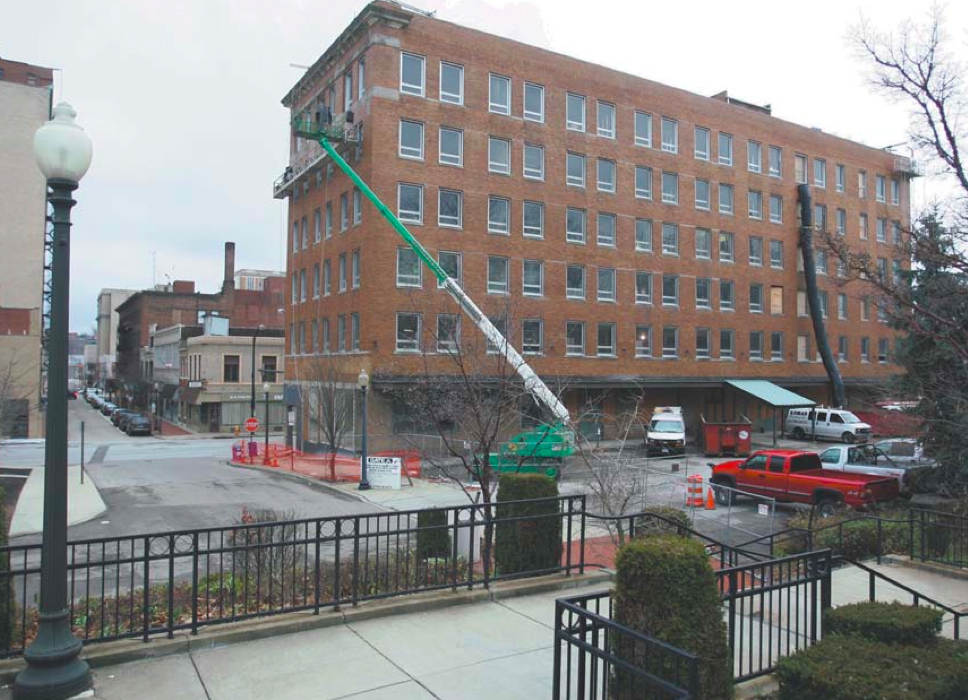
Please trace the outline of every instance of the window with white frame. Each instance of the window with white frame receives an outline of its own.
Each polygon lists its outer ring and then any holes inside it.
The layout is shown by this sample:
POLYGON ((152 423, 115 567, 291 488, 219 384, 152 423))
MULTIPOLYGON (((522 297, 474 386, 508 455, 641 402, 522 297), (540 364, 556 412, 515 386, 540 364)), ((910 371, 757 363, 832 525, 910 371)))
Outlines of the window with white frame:
POLYGON ((396 282, 396 287, 422 287, 422 267, 421 262, 415 251, 409 248, 402 247, 397 249, 397 259, 396 282))
POLYGON ((608 103, 599 101, 597 104, 597 134, 603 137, 613 139, 616 137, 615 105, 608 103))
POLYGON ((321 211, 317 208, 314 212, 313 219, 313 233, 314 243, 319 243, 321 239, 322 219, 321 211))
POLYGON ((504 234, 506 235, 510 233, 510 200, 506 198, 493 196, 489 196, 488 201, 488 231, 492 233, 504 234))
POLYGON ((797 290, 797 313, 798 317, 805 317, 808 315, 807 306, 807 301, 806 292, 803 290, 797 290))
POLYGON ((770 240, 770 257, 771 267, 775 269, 783 269, 783 242, 779 240, 770 240))
POLYGON ((647 358, 652 356, 652 327, 649 325, 637 325, 635 330, 636 334, 635 339, 635 358, 647 358))
POLYGON ((597 273, 597 300, 600 302, 612 302, 616 301, 616 272, 614 268, 598 268, 597 273))
POLYGON ((361 282, 361 254, 359 249, 352 251, 351 262, 352 289, 359 289, 361 282))
POLYGON ((439 95, 440 101, 453 104, 462 105, 464 100, 463 98, 464 86, 464 69, 462 65, 441 61, 440 66, 440 90, 439 95))
POLYGON ((543 86, 534 83, 524 82, 523 116, 525 120, 544 123, 544 109, 545 91, 543 86))
POLYGON ((576 300, 585 300, 585 268, 580 265, 567 265, 566 270, 566 298, 576 300))
POLYGON ((441 188, 439 191, 438 214, 438 225, 442 227, 455 228, 462 228, 463 192, 441 188))
POLYGON ((719 285, 720 297, 719 303, 721 311, 730 311, 734 310, 734 283, 731 281, 721 280, 719 285))
POLYGON ((597 185, 598 191, 610 193, 615 193, 616 189, 616 164, 614 160, 599 158, 597 161, 597 185))
POLYGON ((400 92, 408 94, 423 97, 425 89, 425 57, 403 52, 401 54, 401 65, 400 92))
POLYGON ((511 115, 511 79, 504 76, 496 75, 492 73, 489 77, 489 112, 507 115, 511 115))
POLYGON ((344 192, 340 197, 340 208, 341 230, 342 231, 348 230, 350 216, 348 194, 344 192))
POLYGON ((678 173, 662 172, 662 203, 678 205, 679 199, 679 180, 678 173))
POLYGON ((362 101, 365 91, 365 77, 366 73, 365 66, 365 60, 361 59, 358 64, 358 99, 362 101))
POLYGON ((844 193, 846 182, 846 167, 842 164, 835 164, 835 189, 837 193, 844 193))
POLYGON ((891 205, 899 205, 900 201, 900 181, 896 179, 892 179, 891 184, 891 205))
POLYGON ((496 256, 489 256, 487 268, 487 292, 490 294, 507 294, 509 290, 509 263, 508 258, 496 256))
POLYGON ((344 107, 345 111, 351 111, 353 104, 353 79, 352 72, 347 72, 344 76, 344 107))
POLYGON ((810 362, 810 349, 809 336, 806 334, 798 334, 797 339, 797 362, 810 362))
POLYGON ((653 119, 652 114, 638 111, 636 110, 634 120, 635 143, 637 146, 652 147, 652 133, 653 119))
POLYGON ((597 356, 613 357, 616 356, 616 324, 612 323, 598 323, 597 330, 597 356))
POLYGON ((523 176, 529 179, 544 180, 544 148, 539 145, 524 143, 523 168, 523 176))
POLYGON ((584 355, 585 348, 584 329, 584 322, 570 321, 566 323, 566 355, 571 356, 579 356, 584 355))
POLYGON ((542 353, 543 349, 543 322, 539 319, 527 319, 522 322, 522 350, 525 355, 538 355, 542 353))
POLYGON ((353 192, 353 225, 359 225, 362 221, 362 193, 358 187, 354 187, 353 192))
POLYGON ((823 250, 816 251, 815 264, 817 274, 825 276, 827 275, 827 253, 823 250))
POLYGON ((748 252, 749 264, 752 266, 762 266, 763 262, 763 241, 762 237, 752 236, 749 239, 749 254, 748 252))
POLYGON ((870 321, 870 299, 867 295, 861 298, 861 320, 865 322, 870 321))
POLYGON ((848 340, 846 336, 838 336, 838 362, 848 362, 848 340))
POLYGON ((828 318, 828 295, 826 291, 820 291, 817 295, 822 318, 828 318))
POLYGON ((711 333, 709 329, 699 328, 696 331, 696 336, 695 341, 696 351, 695 356, 697 360, 710 359, 711 355, 711 333))
POLYGON ((847 320, 848 316, 848 301, 847 294, 843 293, 838 293, 838 320, 847 320))
POLYGON ((695 208, 701 210, 708 211, 710 208, 710 181, 697 179, 695 182, 695 208))
POLYGON ((671 223, 663 223, 662 228, 662 251, 664 255, 678 256, 679 252, 679 229, 677 224, 671 223))
POLYGON ((566 183, 571 186, 581 187, 585 187, 585 155, 569 152, 566 155, 566 183))
POLYGON ((444 164, 462 167, 463 149, 463 131, 446 127, 440 127, 439 134, 439 163, 444 164))
POLYGON ((886 228, 887 224, 886 219, 882 218, 876 218, 876 238, 877 242, 887 242, 887 232, 886 228))
POLYGON ((599 213, 597 220, 597 244, 600 246, 615 247, 616 243, 616 236, 617 218, 615 214, 605 213, 599 213))
POLYGON ((807 156, 800 154, 795 154, 795 179, 798 184, 807 184, 808 180, 808 175, 807 171, 808 167, 808 161, 807 156))
POLYGON ((339 255, 338 259, 339 291, 341 294, 347 290, 347 261, 346 254, 344 253, 339 255))
POLYGON ((679 306, 679 277, 676 275, 668 275, 663 275, 662 282, 662 301, 664 306, 679 306))
POLYGON ((663 327, 662 334, 662 357, 666 359, 674 359, 678 357, 678 328, 674 327, 663 327))
POLYGON ((842 258, 838 256, 836 260, 836 276, 839 278, 845 278, 847 272, 846 265, 846 261, 842 258))
POLYGON ((729 184, 721 183, 719 185, 719 211, 721 214, 732 215, 734 210, 733 197, 733 186, 729 184))
POLYGON ((782 148, 775 146, 770 146, 768 151, 769 169, 769 175, 772 177, 778 178, 782 177, 782 148))
POLYGON ((308 218, 304 216, 301 220, 302 240, 302 249, 307 249, 309 245, 309 233, 308 218))
POLYGON ((312 299, 318 299, 320 295, 320 286, 321 282, 320 271, 320 267, 319 263, 316 263, 313 268, 312 281, 312 299))
POLYGON ((709 161, 710 157, 710 132, 707 128, 696 126, 694 130, 694 157, 700 160, 709 161))
POLYGON ((460 328, 460 318, 459 314, 452 314, 446 313, 437 315, 437 351, 444 353, 456 352, 459 344, 460 328))
POLYGON ((773 331, 771 334, 771 361, 783 361, 783 331, 773 331))
POLYGON ((814 208, 814 227, 817 231, 826 232, 827 230, 827 207, 823 204, 816 204, 814 208))
POLYGON ((862 199, 867 199, 868 180, 866 171, 860 170, 858 173, 858 197, 862 199))
POLYGON ((420 224, 423 222, 423 186, 414 184, 402 183, 398 183, 398 218, 402 221, 420 224))
POLYGON ((421 330, 421 317, 419 313, 403 312, 396 313, 396 351, 401 352, 415 352, 419 351, 421 330))
POLYGON ((763 216, 763 197, 762 192, 750 190, 748 193, 748 212, 749 218, 757 220, 762 220, 763 216))
POLYGON ((733 138, 731 134, 720 132, 718 135, 718 160, 719 164, 732 167, 733 163, 733 138))
POLYGON ((770 223, 782 224, 783 204, 782 196, 774 194, 770 194, 770 223))
POLYGON ((584 244, 585 242, 586 218, 586 211, 582 209, 568 208, 566 211, 566 242, 584 244))
POLYGON ((891 240, 894 245, 899 246, 902 244, 902 237, 901 226, 900 222, 895 220, 891 222, 891 240))
POLYGON ((651 253, 653 250, 653 227, 652 220, 648 219, 636 219, 635 224, 635 250, 638 252, 646 252, 651 253))
POLYGON ((711 309, 711 288, 712 284, 710 278, 701 278, 696 278, 696 286, 695 301, 697 309, 711 309))
POLYGON ((861 337, 861 362, 869 362, 870 358, 870 339, 867 337, 861 337))
MULTIPOLYGON (((438 251, 438 263, 448 277, 454 279, 458 284, 462 284, 462 256, 460 252, 442 251, 438 251)), ((438 281, 437 288, 443 288, 443 283, 438 281)))
POLYGON ((733 330, 724 329, 720 331, 720 341, 719 356, 720 360, 734 360, 735 334, 733 330))
POLYGON ((836 211, 836 233, 841 236, 845 235, 846 231, 846 210, 839 208, 836 211))
POLYGON ((635 166, 635 197, 652 200, 652 184, 653 180, 652 173, 652 168, 643 166, 635 166))
POLYGON ((331 265, 331 261, 327 259, 323 263, 323 292, 324 296, 328 296, 331 294, 332 284, 331 265))
POLYGON ((667 117, 661 117, 661 150, 672 153, 678 153, 678 121, 667 117))
POLYGON ((758 173, 762 173, 762 145, 758 142, 750 140, 747 143, 748 167, 749 172, 758 173))
POLYGON ((570 130, 585 131, 585 98, 579 95, 568 93, 566 97, 566 128, 570 130))
POLYGON ((507 174, 511 174, 511 141, 506 139, 491 136, 489 137, 488 160, 488 169, 490 173, 507 174))
POLYGON ((540 297, 544 295, 544 262, 536 260, 523 260, 522 289, 524 295, 540 297))
POLYGON ((650 305, 653 303, 653 282, 652 273, 644 271, 637 271, 635 279, 635 303, 650 305))
POLYGON ((749 359, 752 361, 759 361, 763 359, 763 331, 751 331, 749 334, 749 359))
POLYGON ((826 188, 826 162, 824 159, 816 158, 814 160, 814 185, 819 188, 823 189, 826 188))
POLYGON ((859 216, 859 236, 861 240, 867 240, 869 237, 869 221, 867 213, 861 213, 859 216))
POLYGON ((763 288, 762 284, 754 283, 749 285, 749 311, 752 313, 763 313, 763 288))
POLYGON ((331 238, 333 230, 333 211, 332 202, 327 202, 325 208, 325 213, 324 234, 326 239, 331 238))
POLYGON ((886 178, 882 175, 876 175, 875 181, 876 183, 876 190, 875 197, 877 202, 884 203, 886 199, 886 178))
POLYGON ((543 238, 544 230, 544 204, 540 202, 530 201, 524 201, 522 207, 522 220, 523 218, 522 230, 523 236, 530 238, 543 238))
POLYGON ((695 254, 697 259, 711 259, 712 241, 712 233, 709 229, 703 228, 696 228, 695 237, 695 254))

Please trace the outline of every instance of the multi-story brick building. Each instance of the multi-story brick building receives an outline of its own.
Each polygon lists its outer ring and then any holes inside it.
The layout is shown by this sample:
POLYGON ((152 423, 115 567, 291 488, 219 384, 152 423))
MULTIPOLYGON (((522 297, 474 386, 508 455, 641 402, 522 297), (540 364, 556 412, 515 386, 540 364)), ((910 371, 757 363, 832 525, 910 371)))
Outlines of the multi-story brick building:
MULTIPOLYGON (((360 140, 345 150, 351 165, 488 314, 500 319, 511 310, 508 336, 540 374, 567 380, 566 402, 573 411, 595 402, 606 416, 618 413, 637 389, 646 391, 646 404, 686 404, 694 416, 760 410, 754 405, 724 406, 723 379, 766 379, 827 403, 828 378, 816 355, 798 247, 798 183, 810 184, 818 222, 888 266, 905 264, 895 245, 909 224, 909 161, 893 154, 776 118, 770 110, 721 95, 706 97, 437 19, 385 1, 367 6, 282 100, 293 116, 352 112, 360 140)), ((457 308, 377 212, 316 144, 293 136, 290 165, 274 187, 276 198, 289 197, 287 352, 298 361, 290 379, 298 384, 300 357, 342 353, 348 382, 364 365, 376 379, 376 390, 423 371, 441 336, 450 337, 457 308)), ((862 280, 848 279, 834 257, 818 250, 821 299, 828 306, 827 330, 851 395, 895 371, 888 358, 893 333, 877 316, 872 291, 862 280)), ((446 358, 431 358, 429 366, 447 372, 446 358)), ((478 332, 464 319, 464 333, 478 332)))

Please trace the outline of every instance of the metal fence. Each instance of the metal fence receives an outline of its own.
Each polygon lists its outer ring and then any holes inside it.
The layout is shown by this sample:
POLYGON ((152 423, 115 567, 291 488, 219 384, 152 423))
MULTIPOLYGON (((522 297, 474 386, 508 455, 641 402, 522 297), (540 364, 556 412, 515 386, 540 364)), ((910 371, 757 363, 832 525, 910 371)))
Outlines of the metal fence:
MULTIPOLYGON (((170 638, 177 629, 196 633, 203 626, 298 611, 317 613, 322 609, 419 592, 487 586, 493 581, 561 572, 584 572, 585 496, 571 496, 492 505, 476 504, 449 508, 259 523, 256 516, 243 514, 242 522, 228 527, 76 541, 68 544, 68 583, 70 619, 74 633, 87 643, 165 634, 170 638), (566 544, 557 563, 523 571, 505 572, 494 570, 495 544, 504 528, 533 531, 544 521, 552 521, 566 544), (515 504, 528 503, 529 515, 513 515, 515 504), (547 513, 534 513, 535 506, 547 505, 547 513)), ((20 654, 36 633, 40 578, 40 544, 0 547, 0 657, 20 654)))
POLYGON ((968 566, 968 518, 950 513, 921 509, 911 510, 910 539, 910 557, 922 560, 963 567, 968 566))

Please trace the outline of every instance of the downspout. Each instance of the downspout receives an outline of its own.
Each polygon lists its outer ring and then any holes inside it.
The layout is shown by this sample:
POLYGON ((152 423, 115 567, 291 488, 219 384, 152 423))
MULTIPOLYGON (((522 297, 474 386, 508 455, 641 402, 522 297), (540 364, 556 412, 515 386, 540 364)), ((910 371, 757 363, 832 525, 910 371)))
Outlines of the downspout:
POLYGON ((798 189, 801 218, 800 216, 799 245, 803 259, 806 294, 816 342, 824 366, 833 388, 835 404, 839 407, 847 407, 846 395, 842 376, 830 348, 819 300, 817 285, 814 249, 812 232, 813 228, 812 214, 813 208, 809 185, 799 184, 798 189))

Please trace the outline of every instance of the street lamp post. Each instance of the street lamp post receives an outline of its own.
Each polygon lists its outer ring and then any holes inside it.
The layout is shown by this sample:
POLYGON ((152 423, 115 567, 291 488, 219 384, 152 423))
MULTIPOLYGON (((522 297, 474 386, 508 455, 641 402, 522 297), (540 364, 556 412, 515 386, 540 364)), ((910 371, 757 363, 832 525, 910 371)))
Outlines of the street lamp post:
POLYGON ((271 385, 267 380, 263 385, 265 397, 265 425, 264 438, 265 442, 264 447, 264 461, 268 464, 269 456, 269 397, 271 385))
POLYGON ((265 326, 263 324, 259 324, 252 337, 251 368, 251 387, 250 410, 250 416, 254 417, 256 410, 256 342, 259 331, 263 330, 265 326))
POLYGON ((369 490, 371 487, 368 480, 367 469, 367 393, 370 379, 365 369, 362 369, 358 376, 358 382, 361 392, 361 478, 359 486, 359 490, 369 490))
POLYGON ((48 200, 52 206, 53 242, 51 257, 51 289, 48 353, 48 401, 46 417, 43 530, 41 561, 40 611, 36 638, 23 654, 28 666, 17 675, 13 688, 15 700, 61 700, 89 690, 92 683, 88 663, 78 657, 83 644, 71 632, 67 596, 67 397, 70 247, 70 212, 75 203, 72 193, 88 169, 92 158, 92 141, 75 121, 76 113, 68 103, 62 101, 52 111, 52 119, 37 130, 34 139, 34 152, 39 167, 47 180, 48 200))

